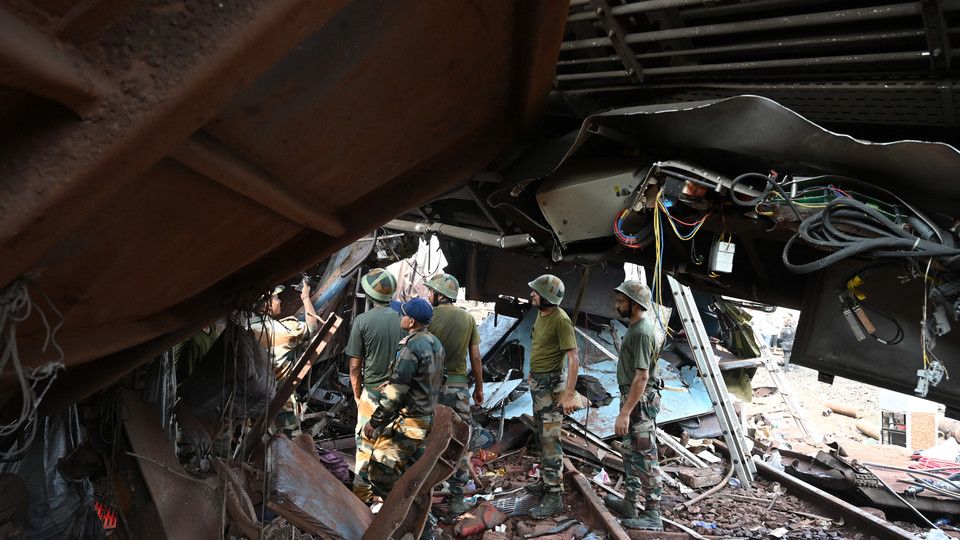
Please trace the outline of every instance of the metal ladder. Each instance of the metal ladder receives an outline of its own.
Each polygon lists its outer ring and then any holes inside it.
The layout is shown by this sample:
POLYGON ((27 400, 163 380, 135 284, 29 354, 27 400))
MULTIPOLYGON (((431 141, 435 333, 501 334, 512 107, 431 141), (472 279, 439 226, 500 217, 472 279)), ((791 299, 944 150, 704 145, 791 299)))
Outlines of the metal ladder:
POLYGON ((728 391, 698 310, 689 287, 681 284, 671 276, 667 276, 681 320, 699 371, 703 379, 721 427, 726 445, 729 449, 732 466, 739 481, 745 486, 750 485, 756 472, 756 467, 750 456, 741 424, 730 399, 728 391))
POLYGON ((789 413, 800 428, 803 434, 804 440, 809 444, 817 447, 819 435, 812 429, 807 424, 804 414, 799 407, 792 395, 791 389, 785 378, 783 369, 772 356, 769 347, 765 344, 761 344, 761 357, 764 363, 764 366, 777 388, 778 393, 781 397, 789 413))

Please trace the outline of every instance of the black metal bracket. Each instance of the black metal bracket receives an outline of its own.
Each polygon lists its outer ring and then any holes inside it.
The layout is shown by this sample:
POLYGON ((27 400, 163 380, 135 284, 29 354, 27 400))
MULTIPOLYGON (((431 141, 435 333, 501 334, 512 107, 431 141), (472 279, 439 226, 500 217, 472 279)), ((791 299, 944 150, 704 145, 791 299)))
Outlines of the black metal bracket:
POLYGON ((634 52, 625 41, 627 33, 614 16, 608 2, 604 0, 590 0, 601 24, 606 31, 612 45, 626 70, 629 77, 633 82, 638 84, 643 82, 643 69, 634 52))
POLYGON ((947 25, 943 13, 942 0, 921 0, 921 7, 931 65, 935 69, 950 69, 951 47, 949 38, 947 34, 947 25))

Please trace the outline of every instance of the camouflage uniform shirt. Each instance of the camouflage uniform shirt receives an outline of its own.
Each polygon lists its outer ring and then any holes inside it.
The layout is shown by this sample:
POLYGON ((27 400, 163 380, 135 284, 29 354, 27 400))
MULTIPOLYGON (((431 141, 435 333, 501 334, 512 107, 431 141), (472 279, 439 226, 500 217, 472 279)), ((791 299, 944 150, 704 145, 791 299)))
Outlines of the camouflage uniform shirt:
POLYGON ((370 423, 373 428, 380 429, 401 415, 408 417, 416 417, 432 415, 439 393, 443 376, 444 351, 441 343, 435 336, 425 329, 404 338, 400 342, 400 348, 393 363, 389 380, 383 389, 378 409, 372 415, 370 423))

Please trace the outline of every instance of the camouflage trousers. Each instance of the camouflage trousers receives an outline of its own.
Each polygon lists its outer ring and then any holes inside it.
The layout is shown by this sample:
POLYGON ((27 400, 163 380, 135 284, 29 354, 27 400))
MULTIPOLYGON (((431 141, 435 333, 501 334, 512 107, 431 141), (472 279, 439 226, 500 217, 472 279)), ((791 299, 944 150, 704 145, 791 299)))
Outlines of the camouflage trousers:
POLYGON ((662 483, 658 458, 658 450, 656 436, 656 417, 660 408, 660 395, 658 391, 648 390, 630 415, 630 425, 629 432, 623 436, 623 458, 625 469, 625 488, 629 496, 644 494, 646 509, 659 509, 662 493, 662 483))
MULTIPOLYGON (((473 437, 476 433, 476 427, 470 410, 468 388, 466 384, 455 384, 447 383, 440 391, 439 403, 451 408, 471 429, 471 451, 472 447, 473 437)), ((470 478, 471 452, 466 451, 459 463, 456 470, 448 481, 450 485, 450 494, 455 495, 462 495, 464 487, 470 478)))
POLYGON ((373 449, 374 442, 363 435, 362 428, 368 422, 379 403, 380 393, 376 391, 370 391, 364 388, 357 406, 357 424, 355 434, 356 445, 355 466, 355 475, 353 491, 362 502, 369 503, 373 495, 372 488, 368 479, 366 466, 370 459, 373 449))
POLYGON ((547 491, 556 492, 563 492, 562 466, 563 454, 560 439, 563 415, 559 407, 560 398, 565 386, 562 370, 548 373, 531 373, 530 378, 530 388, 533 404, 533 414, 539 442, 541 458, 541 469, 542 479, 547 491))
POLYGON ((386 497, 407 468, 411 466, 425 451, 425 441, 432 425, 432 416, 410 417, 401 416, 390 425, 374 442, 370 458, 363 473, 377 495, 386 497))

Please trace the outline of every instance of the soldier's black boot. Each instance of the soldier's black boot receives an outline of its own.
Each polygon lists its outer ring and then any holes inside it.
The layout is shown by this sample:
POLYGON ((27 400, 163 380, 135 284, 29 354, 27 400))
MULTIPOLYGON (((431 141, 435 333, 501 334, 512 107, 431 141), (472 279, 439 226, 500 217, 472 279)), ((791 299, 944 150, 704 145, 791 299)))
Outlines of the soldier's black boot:
POLYGON ((636 518, 638 514, 637 509, 637 491, 628 490, 623 498, 611 494, 604 496, 603 500, 606 506, 611 509, 624 518, 636 518))
POLYGON ((543 519, 557 514, 563 510, 562 492, 546 492, 543 497, 540 504, 532 508, 529 512, 529 516, 535 519, 543 519))
POLYGON ((659 507, 653 506, 648 502, 648 506, 652 506, 637 514, 637 517, 623 520, 622 525, 627 528, 636 529, 640 529, 656 531, 663 531, 663 524, 660 512, 659 507))
POLYGON ((531 483, 527 484, 524 488, 525 493, 537 496, 543 496, 546 492, 546 485, 541 481, 531 483))

